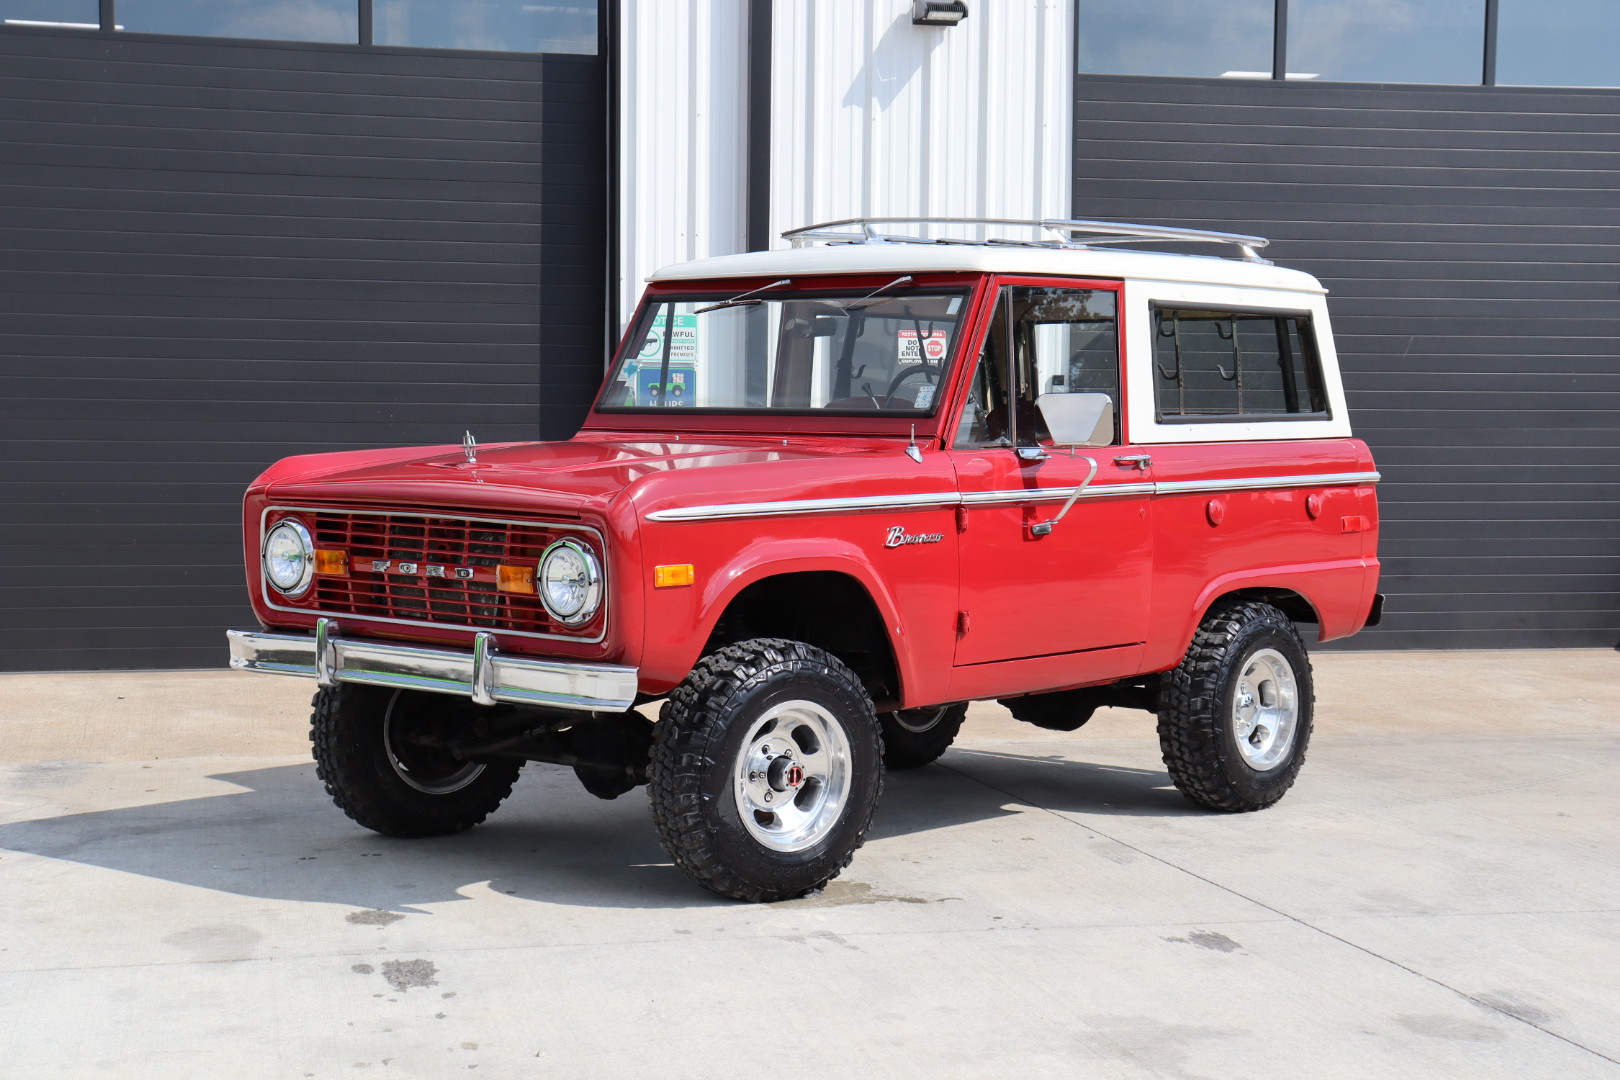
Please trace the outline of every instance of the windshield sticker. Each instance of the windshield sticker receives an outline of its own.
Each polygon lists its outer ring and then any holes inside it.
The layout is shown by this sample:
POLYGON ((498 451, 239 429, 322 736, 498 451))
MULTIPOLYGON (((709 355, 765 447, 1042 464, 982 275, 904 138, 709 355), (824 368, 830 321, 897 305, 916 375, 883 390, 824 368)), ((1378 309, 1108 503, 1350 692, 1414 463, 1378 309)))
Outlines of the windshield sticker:
POLYGON ((932 404, 936 387, 934 383, 925 383, 917 388, 913 404, 913 408, 922 409, 929 408, 932 404))
POLYGON ((651 406, 692 406, 692 390, 695 384, 694 372, 690 365, 679 367, 671 364, 667 386, 659 380, 661 365, 649 364, 638 369, 635 404, 651 406), (666 390, 669 401, 665 402, 666 390))
MULTIPOLYGON (((917 330, 899 330, 898 335, 898 361, 903 364, 914 364, 922 362, 917 345, 917 330)), ((948 346, 948 334, 944 331, 930 331, 924 342, 923 350, 929 363, 937 364, 944 359, 948 346)))

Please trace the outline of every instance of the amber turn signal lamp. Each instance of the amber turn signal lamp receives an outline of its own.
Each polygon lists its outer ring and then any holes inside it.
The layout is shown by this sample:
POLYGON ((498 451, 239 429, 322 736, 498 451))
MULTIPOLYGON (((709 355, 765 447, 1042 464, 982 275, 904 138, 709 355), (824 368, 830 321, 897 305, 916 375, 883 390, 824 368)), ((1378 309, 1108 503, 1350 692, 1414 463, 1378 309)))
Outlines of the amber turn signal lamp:
POLYGON ((536 593, 535 580, 535 568, 504 564, 497 567, 497 588, 502 592, 522 594, 532 594, 536 593))
POLYGON ((695 578, 694 564, 673 564, 654 566, 654 588, 661 588, 693 585, 695 578))
POLYGON ((315 573, 319 575, 332 576, 348 576, 349 571, 348 554, 345 550, 331 549, 316 549, 315 554, 315 573))

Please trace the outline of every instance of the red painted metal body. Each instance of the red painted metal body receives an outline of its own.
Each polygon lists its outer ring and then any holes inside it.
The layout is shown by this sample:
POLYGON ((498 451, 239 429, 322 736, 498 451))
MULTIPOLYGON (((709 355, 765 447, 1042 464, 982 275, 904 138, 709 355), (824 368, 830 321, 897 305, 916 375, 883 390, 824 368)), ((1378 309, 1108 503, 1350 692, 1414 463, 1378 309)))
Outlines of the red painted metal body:
MULTIPOLYGON (((713 415, 675 408, 641 415, 593 411, 578 435, 565 442, 480 447, 474 464, 455 446, 314 455, 283 460, 255 480, 244 501, 244 554, 255 613, 266 627, 308 629, 328 613, 351 635, 469 647, 479 627, 408 624, 319 609, 316 589, 295 602, 271 596, 261 583, 260 530, 286 507, 341 508, 552 523, 599 537, 607 581, 602 617, 577 630, 532 637, 494 629, 501 651, 636 666, 643 694, 663 694, 686 678, 730 601, 749 585, 776 575, 816 570, 846 574, 870 596, 892 645, 904 708, 1100 683, 1170 668, 1179 661, 1203 612, 1219 597, 1240 589, 1289 590, 1315 610, 1323 641, 1360 630, 1377 592, 1377 504, 1370 482, 1198 492, 1173 488, 1184 481, 1370 473, 1372 457, 1358 439, 1135 444, 1127 423, 1123 445, 1086 450, 1099 464, 1093 488, 1120 484, 1126 493, 1081 500, 1048 537, 1032 536, 1028 525, 1055 514, 1061 500, 993 502, 991 493, 1073 487, 1086 477, 1083 458, 1057 453, 1030 463, 1008 449, 950 449, 972 364, 1003 280, 987 273, 919 274, 919 284, 971 285, 971 309, 935 415, 915 421, 921 462, 908 455, 913 420, 898 417, 713 415), (667 512, 707 506, 878 497, 921 505, 669 521, 667 512), (653 588, 654 566, 691 563, 697 571, 691 586, 653 588), (886 546, 894 529, 939 540, 886 546), (1146 469, 1113 460, 1140 454, 1152 458, 1146 469)), ((754 288, 752 278, 651 286, 649 295, 754 288)), ((878 288, 887 277, 829 278, 826 284, 878 288)))

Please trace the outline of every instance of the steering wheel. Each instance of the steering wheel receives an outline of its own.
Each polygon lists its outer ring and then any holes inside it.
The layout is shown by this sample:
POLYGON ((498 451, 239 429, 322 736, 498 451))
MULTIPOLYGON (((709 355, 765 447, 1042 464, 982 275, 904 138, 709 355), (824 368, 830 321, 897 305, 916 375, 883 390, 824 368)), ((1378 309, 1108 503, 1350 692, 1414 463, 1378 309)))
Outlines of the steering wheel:
POLYGON ((891 381, 884 396, 882 407, 886 409, 892 407, 892 402, 898 391, 905 381, 919 373, 927 374, 930 383, 937 383, 942 374, 940 367, 925 361, 913 366, 909 366, 894 377, 891 381))

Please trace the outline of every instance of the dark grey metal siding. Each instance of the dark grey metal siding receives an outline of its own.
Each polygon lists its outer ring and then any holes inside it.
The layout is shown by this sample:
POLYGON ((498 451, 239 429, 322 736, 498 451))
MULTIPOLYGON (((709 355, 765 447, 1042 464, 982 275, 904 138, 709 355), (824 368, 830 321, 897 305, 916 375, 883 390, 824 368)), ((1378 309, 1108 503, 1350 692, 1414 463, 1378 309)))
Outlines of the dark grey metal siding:
POLYGON ((1371 445, 1382 472, 1384 589, 1390 600, 1384 627, 1351 640, 1361 647, 1612 646, 1620 630, 1620 92, 1287 84, 1081 76, 1077 82, 1075 216, 1195 225, 1271 236, 1274 259, 1318 276, 1327 285, 1355 429, 1371 445))
POLYGON ((238 515, 242 488, 267 462, 295 452, 456 441, 468 427, 485 442, 570 434, 600 376, 603 348, 606 211, 604 76, 600 58, 462 54, 0 30, 0 527, 0 670, 220 665, 224 626, 251 623, 241 578, 238 515))

